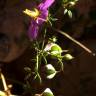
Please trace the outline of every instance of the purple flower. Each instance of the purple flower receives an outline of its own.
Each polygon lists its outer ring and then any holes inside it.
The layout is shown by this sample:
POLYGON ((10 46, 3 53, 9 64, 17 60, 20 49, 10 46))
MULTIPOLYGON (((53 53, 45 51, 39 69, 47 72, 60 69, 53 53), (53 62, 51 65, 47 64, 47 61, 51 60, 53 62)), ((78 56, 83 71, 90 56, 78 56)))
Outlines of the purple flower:
POLYGON ((27 11, 31 11, 26 9, 24 13, 25 13, 32 17, 31 24, 28 31, 28 35, 31 40, 37 39, 36 38, 38 34, 39 27, 45 22, 47 21, 48 13, 48 8, 52 5, 55 0, 42 0, 42 2, 36 7, 38 8, 33 9, 35 10, 28 13, 27 12, 27 11))

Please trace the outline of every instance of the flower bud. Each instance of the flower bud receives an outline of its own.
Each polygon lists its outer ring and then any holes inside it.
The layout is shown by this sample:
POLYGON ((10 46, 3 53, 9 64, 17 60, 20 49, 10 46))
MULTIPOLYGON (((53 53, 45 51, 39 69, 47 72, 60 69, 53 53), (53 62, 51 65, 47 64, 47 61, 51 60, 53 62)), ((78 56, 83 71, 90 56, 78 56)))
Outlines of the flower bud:
POLYGON ((54 67, 50 64, 49 64, 44 67, 46 67, 47 79, 51 79, 55 76, 57 72, 54 67))
POLYGON ((64 59, 68 60, 72 60, 74 57, 70 54, 65 54, 64 57, 64 59))
POLYGON ((52 92, 49 88, 46 88, 42 95, 43 96, 54 96, 52 92))
POLYGON ((62 50, 60 46, 54 43, 51 43, 47 44, 44 50, 49 52, 49 54, 53 55, 51 56, 60 57, 61 56, 62 50))

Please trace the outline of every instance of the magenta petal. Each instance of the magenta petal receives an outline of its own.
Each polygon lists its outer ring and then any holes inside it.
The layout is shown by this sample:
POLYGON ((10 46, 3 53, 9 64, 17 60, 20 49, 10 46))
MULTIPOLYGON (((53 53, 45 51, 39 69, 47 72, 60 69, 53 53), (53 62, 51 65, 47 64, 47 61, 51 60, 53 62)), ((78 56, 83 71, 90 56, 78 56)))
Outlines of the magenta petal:
POLYGON ((46 19, 47 19, 48 15, 48 10, 46 9, 44 10, 42 10, 42 14, 40 16, 41 18, 46 19))
POLYGON ((41 10, 49 8, 54 2, 56 0, 42 0, 42 3, 39 4, 38 8, 41 10))
POLYGON ((48 15, 48 10, 46 9, 47 10, 42 10, 40 15, 37 19, 36 22, 40 25, 44 22, 46 22, 48 15))
POLYGON ((39 16, 35 19, 34 18, 31 22, 31 24, 28 31, 28 37, 32 40, 36 39, 38 34, 39 28, 41 27, 42 23, 46 21, 48 16, 48 8, 52 5, 55 0, 42 0, 42 3, 39 4, 39 6, 37 6, 37 8, 40 12, 39 16))
POLYGON ((31 40, 37 39, 36 38, 38 34, 38 31, 39 27, 37 23, 36 22, 32 20, 31 23, 31 24, 28 31, 28 36, 30 39, 31 40))

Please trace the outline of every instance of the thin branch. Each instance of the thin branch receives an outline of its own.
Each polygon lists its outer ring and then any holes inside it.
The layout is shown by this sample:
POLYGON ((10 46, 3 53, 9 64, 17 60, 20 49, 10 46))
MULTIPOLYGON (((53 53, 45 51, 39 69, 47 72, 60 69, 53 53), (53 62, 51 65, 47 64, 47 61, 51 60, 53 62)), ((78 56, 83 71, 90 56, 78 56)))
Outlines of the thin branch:
POLYGON ((0 72, 1 77, 4 89, 4 90, 8 96, 12 95, 11 94, 11 93, 6 83, 6 81, 4 75, 0 72))
POLYGON ((5 91, 9 89, 8 88, 3 74, 1 72, 1 77, 4 88, 5 91))
POLYGON ((66 33, 60 30, 53 28, 52 29, 63 35, 78 45, 86 51, 94 56, 96 55, 96 54, 91 51, 91 50, 81 43, 79 42, 75 39, 66 33))

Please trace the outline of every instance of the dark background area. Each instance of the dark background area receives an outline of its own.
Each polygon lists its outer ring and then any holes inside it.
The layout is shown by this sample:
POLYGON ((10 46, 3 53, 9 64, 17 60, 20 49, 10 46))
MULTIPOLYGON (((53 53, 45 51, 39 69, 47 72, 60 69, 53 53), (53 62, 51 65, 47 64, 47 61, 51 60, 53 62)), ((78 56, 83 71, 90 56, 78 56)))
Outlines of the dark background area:
MULTIPOLYGON (((32 0, 24 0, 26 1, 20 0, 1 0, 0 3, 0 58, 2 71, 4 74, 6 78, 7 82, 13 84, 12 93, 21 95, 24 91, 22 84, 19 82, 25 83, 24 79, 25 75, 24 68, 26 66, 33 66, 31 60, 30 60, 34 55, 34 50, 30 48, 29 49, 29 44, 26 44, 26 40, 21 40, 22 34, 26 35, 27 27, 24 25, 27 25, 25 19, 25 16, 21 13, 24 8, 28 7, 32 4, 32 0), (9 49, 5 49, 7 45, 9 49), (8 42, 5 41, 7 40, 8 42), (3 52, 2 50, 3 47, 3 52), (16 82, 19 81, 18 83, 16 82)), ((33 80, 32 82, 31 80, 32 92, 35 93, 39 93, 43 91, 46 87, 50 87, 55 95, 56 96, 80 96, 78 95, 85 96, 96 96, 96 56, 93 56, 85 51, 81 48, 69 40, 65 37, 59 34, 55 34, 57 35, 59 45, 61 45, 63 49, 67 48, 71 50, 71 54, 75 57, 75 59, 69 62, 64 62, 64 74, 62 71, 59 75, 58 73, 55 78, 51 80, 48 80, 44 79, 44 81, 43 85, 40 85, 33 80)), ((72 9, 73 13, 73 17, 71 20, 66 14, 64 17, 63 12, 61 7, 61 9, 57 11, 56 18, 57 16, 59 20, 54 24, 56 28, 61 29, 66 32, 89 48, 94 52, 96 52, 96 5, 95 0, 79 0, 76 6, 72 9)), ((30 96, 28 94, 24 96, 30 96)), ((27 21, 29 19, 27 18, 26 18, 27 21)))

